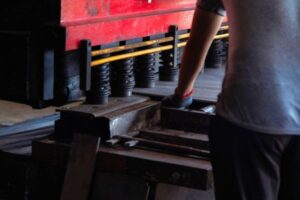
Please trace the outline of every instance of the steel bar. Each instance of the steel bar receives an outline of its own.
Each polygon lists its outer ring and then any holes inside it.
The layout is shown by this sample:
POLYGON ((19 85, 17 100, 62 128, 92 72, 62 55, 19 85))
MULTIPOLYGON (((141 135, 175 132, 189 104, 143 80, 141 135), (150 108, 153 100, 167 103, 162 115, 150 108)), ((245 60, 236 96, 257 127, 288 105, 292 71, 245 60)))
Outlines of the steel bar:
POLYGON ((111 97, 108 104, 104 105, 98 104, 100 105, 80 104, 81 105, 71 107, 65 106, 58 109, 56 110, 58 111, 63 115, 67 113, 77 116, 79 115, 83 116, 96 117, 100 117, 104 115, 112 112, 116 112, 119 110, 133 106, 150 100, 150 98, 145 96, 142 96, 134 95, 130 97, 121 98, 123 97, 111 97))
POLYGON ((67 141, 72 137, 74 132, 83 132, 89 134, 100 136, 104 140, 110 139, 113 136, 119 134, 123 134, 158 124, 160 120, 160 102, 154 101, 145 101, 144 97, 128 98, 123 103, 122 98, 118 98, 111 106, 115 105, 119 108, 117 110, 112 107, 105 108, 105 105, 100 106, 88 105, 83 105, 73 109, 69 109, 61 110, 61 119, 56 122, 55 138, 63 141, 67 141), (131 104, 128 100, 135 101, 131 104))
POLYGON ((165 129, 158 127, 150 127, 152 128, 144 129, 140 130, 139 134, 135 137, 151 140, 168 143, 184 146, 187 146, 200 149, 208 150, 209 148, 208 140, 208 136, 204 134, 195 133, 177 130, 171 129, 165 129))
POLYGON ((90 90, 91 86, 91 66, 90 68, 92 58, 91 51, 92 50, 91 41, 87 40, 82 40, 80 46, 80 56, 81 54, 80 61, 80 89, 86 91, 90 90))
POLYGON ((180 42, 182 43, 178 43, 178 47, 180 47, 178 48, 186 46, 187 42, 180 42))
POLYGON ((224 39, 229 37, 229 33, 225 33, 227 34, 216 35, 214 38, 215 40, 220 39, 224 39))
POLYGON ((161 151, 159 150, 165 151, 168 153, 179 155, 192 156, 196 156, 204 158, 209 158, 209 151, 205 150, 203 150, 191 147, 174 144, 145 139, 126 135, 117 135, 114 137, 125 141, 138 141, 137 145, 135 146, 141 146, 141 147, 145 146, 152 149, 152 150, 156 150, 161 151))

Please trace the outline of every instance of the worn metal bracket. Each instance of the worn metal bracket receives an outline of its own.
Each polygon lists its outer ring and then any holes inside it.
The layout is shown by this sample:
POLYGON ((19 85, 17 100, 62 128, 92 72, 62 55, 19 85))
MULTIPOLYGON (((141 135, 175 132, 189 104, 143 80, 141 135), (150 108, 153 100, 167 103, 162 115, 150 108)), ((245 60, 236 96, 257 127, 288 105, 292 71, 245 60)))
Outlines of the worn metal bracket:
POLYGON ((92 54, 91 56, 92 50, 92 45, 90 40, 82 40, 80 43, 80 88, 81 90, 86 91, 90 90, 91 86, 91 64, 92 54))

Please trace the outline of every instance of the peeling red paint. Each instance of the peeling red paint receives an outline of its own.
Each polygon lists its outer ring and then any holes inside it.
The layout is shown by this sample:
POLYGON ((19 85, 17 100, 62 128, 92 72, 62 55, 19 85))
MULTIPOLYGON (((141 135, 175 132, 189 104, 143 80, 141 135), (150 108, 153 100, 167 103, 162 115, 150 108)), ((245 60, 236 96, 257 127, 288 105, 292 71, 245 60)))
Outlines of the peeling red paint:
MULTIPOLYGON (((87 14, 91 16, 95 16, 98 15, 99 11, 97 5, 97 0, 86 0, 86 8, 87 14)), ((98 5, 100 5, 99 3, 98 5)))

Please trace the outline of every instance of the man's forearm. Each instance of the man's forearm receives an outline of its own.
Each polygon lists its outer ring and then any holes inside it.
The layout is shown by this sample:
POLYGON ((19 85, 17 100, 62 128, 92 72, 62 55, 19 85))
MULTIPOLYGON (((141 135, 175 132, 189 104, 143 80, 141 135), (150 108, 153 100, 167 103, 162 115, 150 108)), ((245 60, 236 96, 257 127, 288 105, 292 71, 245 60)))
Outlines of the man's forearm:
POLYGON ((212 42, 214 37, 219 29, 220 26, 223 20, 223 17, 211 12, 206 11, 198 8, 196 8, 191 29, 191 34, 188 42, 185 48, 181 64, 179 80, 176 92, 179 95, 183 95, 189 92, 193 89, 194 83, 197 78, 199 73, 201 70, 205 60, 205 58, 212 42))

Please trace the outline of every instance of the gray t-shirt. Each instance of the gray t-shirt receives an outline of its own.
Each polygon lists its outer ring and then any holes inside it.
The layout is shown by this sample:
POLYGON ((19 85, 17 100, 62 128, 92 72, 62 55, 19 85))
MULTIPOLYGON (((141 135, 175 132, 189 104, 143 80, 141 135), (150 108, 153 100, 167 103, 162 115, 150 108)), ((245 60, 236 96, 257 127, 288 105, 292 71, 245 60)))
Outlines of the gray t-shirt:
POLYGON ((300 78, 300 0, 262 0, 258 1, 248 0, 222 0, 202 0, 198 0, 197 6, 205 10, 214 12, 220 15, 224 15, 226 9, 230 29, 229 52, 227 65, 221 93, 219 96, 217 104, 217 114, 242 127, 255 131, 273 134, 293 134, 300 135, 300 90, 299 86, 300 78))

